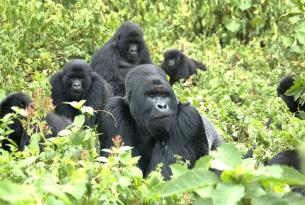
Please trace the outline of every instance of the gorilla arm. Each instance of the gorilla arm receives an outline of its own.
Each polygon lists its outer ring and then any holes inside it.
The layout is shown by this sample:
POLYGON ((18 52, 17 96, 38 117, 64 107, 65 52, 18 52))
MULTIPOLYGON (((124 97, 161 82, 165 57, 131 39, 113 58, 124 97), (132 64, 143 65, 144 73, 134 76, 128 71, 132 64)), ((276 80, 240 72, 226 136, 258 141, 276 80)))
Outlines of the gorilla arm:
POLYGON ((179 103, 178 108, 178 113, 175 125, 172 128, 166 141, 157 141, 153 149, 153 152, 150 164, 145 175, 146 176, 153 170, 154 170, 159 163, 163 163, 162 173, 165 179, 169 179, 171 174, 170 165, 175 162, 175 155, 179 155, 190 162, 190 167, 192 167, 197 159, 209 153, 208 139, 206 134, 204 125, 200 115, 196 109, 189 104, 185 104, 179 103))
MULTIPOLYGON (((100 145, 101 149, 109 148, 113 147, 112 138, 117 135, 120 135, 125 145, 130 146, 134 146, 134 140, 132 140, 136 138, 135 126, 134 128, 135 123, 131 115, 130 116, 129 106, 123 97, 112 97, 107 103, 105 107, 105 111, 101 115, 99 122, 99 132, 101 133, 100 138, 100 145)), ((133 152, 134 154, 139 155, 139 153, 134 147, 133 152)), ((106 155, 103 152, 102 155, 106 155)))

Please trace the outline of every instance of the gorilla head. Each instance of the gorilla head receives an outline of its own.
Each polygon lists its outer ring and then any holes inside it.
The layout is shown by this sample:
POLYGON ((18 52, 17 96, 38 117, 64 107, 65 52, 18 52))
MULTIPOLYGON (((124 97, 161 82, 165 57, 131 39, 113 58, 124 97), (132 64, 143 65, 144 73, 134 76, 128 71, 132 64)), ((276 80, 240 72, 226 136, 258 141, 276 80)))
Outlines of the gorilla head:
POLYGON ((192 75, 196 73, 196 69, 199 69, 204 71, 207 70, 205 65, 193 59, 188 57, 185 55, 180 51, 176 49, 169 49, 171 50, 167 50, 164 54, 164 60, 161 66, 164 71, 169 75, 170 79, 170 83, 171 85, 176 82, 182 79, 186 80, 187 79, 192 75))
POLYGON ((148 130, 153 137, 159 137, 164 136, 164 133, 168 133, 171 126, 176 118, 177 110, 178 109, 177 102, 175 95, 170 85, 166 79, 165 73, 161 70, 152 65, 141 65, 136 67, 130 71, 126 78, 126 98, 128 103, 130 107, 130 112, 136 123, 141 129, 148 130))
MULTIPOLYGON (((85 105, 91 107, 95 110, 102 110, 106 101, 112 94, 112 89, 110 85, 100 76, 97 73, 93 72, 89 64, 88 64, 83 60, 75 59, 70 61, 64 66, 62 71, 59 71, 51 76, 50 82, 52 87, 52 95, 53 103, 56 107, 55 110, 57 114, 62 115, 71 120, 73 120, 75 116, 81 114, 79 110, 71 106, 64 103, 73 101, 86 100, 85 105)), ((95 121, 95 117, 87 120, 85 124, 91 126, 95 121)))
POLYGON ((91 75, 92 71, 89 65, 83 60, 78 59, 74 59, 67 63, 64 67, 62 73, 62 82, 65 87, 64 89, 66 90, 66 94, 69 100, 74 100, 78 101, 82 99, 84 99, 84 95, 87 93, 91 86, 91 75))
POLYGON ((94 71, 101 75, 104 79, 110 83, 113 88, 114 96, 125 96, 125 87, 124 83, 127 73, 134 67, 141 64, 147 64, 151 63, 151 61, 148 49, 143 38, 143 32, 139 25, 131 22, 126 22, 121 25, 117 31, 109 41, 101 48, 95 52, 92 58, 91 65, 94 71))
POLYGON ((14 106, 17 107, 24 109, 32 104, 32 102, 31 98, 27 95, 23 93, 19 92, 21 93, 14 93, 9 95, 4 99, 0 105, 0 117, 2 117, 5 115, 9 113, 13 113, 14 111, 10 108, 14 106))
POLYGON ((177 66, 181 65, 183 57, 182 54, 179 50, 175 49, 171 49, 167 51, 164 54, 164 63, 163 67, 167 67, 172 70, 177 69, 177 66))
POLYGON ((140 27, 139 25, 129 22, 125 22, 127 23, 122 24, 117 33, 117 44, 120 55, 123 59, 132 64, 137 63, 140 61, 140 54, 142 51, 144 42, 143 37, 143 32, 140 27))

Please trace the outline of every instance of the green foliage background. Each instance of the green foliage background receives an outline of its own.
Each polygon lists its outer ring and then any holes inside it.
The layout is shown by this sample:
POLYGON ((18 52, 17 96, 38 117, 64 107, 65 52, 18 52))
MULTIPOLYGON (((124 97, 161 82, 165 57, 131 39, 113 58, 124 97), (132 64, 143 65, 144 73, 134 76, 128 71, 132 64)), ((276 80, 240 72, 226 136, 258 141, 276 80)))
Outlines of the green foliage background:
MULTIPOLYGON (((205 63, 208 67, 208 71, 199 73, 192 81, 197 85, 177 84, 174 88, 179 99, 190 102, 215 123, 219 132, 226 140, 236 145, 243 152, 250 146, 256 146, 255 152, 256 166, 260 164, 280 150, 294 148, 305 139, 305 121, 295 117, 288 111, 284 102, 277 97, 276 88, 280 79, 287 74, 292 73, 299 76, 296 80, 298 84, 292 92, 295 97, 305 100, 304 92, 305 78, 305 26, 304 1, 300 0, 279 1, 275 0, 214 0, 196 1, 176 0, 156 1, 82 0, 78 1, 44 0, 2 0, 0 6, 0 99, 10 92, 23 91, 36 98, 50 96, 49 76, 58 70, 69 60, 75 58, 84 58, 89 62, 94 51, 110 38, 123 21, 131 20, 141 25, 154 63, 159 65, 164 51, 169 48, 178 48, 188 55, 205 63), (265 123, 272 118, 270 126, 266 128, 265 123), (43 88, 37 97, 36 90, 43 88)), ((12 199, 12 204, 96 204, 102 202, 106 204, 121 204, 186 203, 196 197, 192 195, 181 199, 181 195, 172 195, 168 198, 150 198, 145 195, 156 179, 144 181, 138 171, 129 171, 135 169, 133 159, 127 154, 118 155, 109 167, 102 167, 94 160, 97 156, 94 131, 75 131, 77 136, 83 136, 79 142, 72 137, 55 140, 59 147, 56 151, 50 148, 39 154, 35 144, 23 153, 5 154, 0 155, 0 200, 5 204, 12 199), (11 193, 10 200, 2 197, 1 193, 11 193), (127 164, 124 170, 118 168, 120 163, 127 164)), ((0 129, 5 130, 3 125, 0 129)))

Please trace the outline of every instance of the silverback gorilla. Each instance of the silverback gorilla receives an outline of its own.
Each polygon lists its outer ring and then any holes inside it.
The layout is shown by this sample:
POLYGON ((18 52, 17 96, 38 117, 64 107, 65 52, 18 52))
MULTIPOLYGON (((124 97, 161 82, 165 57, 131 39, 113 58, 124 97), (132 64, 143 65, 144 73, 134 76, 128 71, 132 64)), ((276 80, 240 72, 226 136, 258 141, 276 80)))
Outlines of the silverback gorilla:
POLYGON ((182 79, 186 80, 187 79, 192 75, 196 73, 196 69, 199 69, 205 71, 207 70, 205 65, 197 61, 186 56, 180 51, 176 49, 170 49, 164 53, 164 60, 161 66, 162 68, 170 78, 170 84, 172 85, 176 82, 182 79))
POLYGON ((303 105, 299 104, 298 100, 294 100, 294 97, 292 96, 288 96, 284 93, 291 88, 294 84, 293 76, 291 75, 285 76, 287 77, 282 78, 278 86, 277 90, 278 96, 282 98, 285 102, 287 106, 292 113, 296 113, 300 110, 305 111, 305 104, 303 105))
MULTIPOLYGON (((32 101, 30 97, 23 93, 12 93, 3 100, 0 105, 0 118, 3 118, 6 114, 11 113, 16 113, 11 107, 13 106, 25 109, 30 106, 32 106, 32 101)), ((13 119, 13 123, 9 125, 10 129, 14 131, 7 137, 14 142, 18 146, 18 150, 22 151, 25 146, 29 144, 29 138, 19 119, 13 119)), ((72 123, 70 120, 62 116, 59 116, 54 113, 48 113, 45 120, 53 133, 45 137, 55 137, 59 132, 72 123)), ((9 143, 8 139, 1 142, 4 150, 10 151, 9 143)))
POLYGON ((93 69, 112 85, 114 94, 116 96, 124 96, 125 92, 124 81, 128 71, 134 67, 140 64, 150 64, 151 61, 148 49, 144 41, 143 37, 143 33, 139 25, 135 24, 131 22, 124 22, 120 27, 111 39, 101 48, 95 52, 92 58, 91 65, 93 69))
MULTIPOLYGON (((112 89, 110 85, 96 73, 92 71, 91 67, 83 60, 78 59, 74 59, 67 63, 63 68, 63 70, 56 73, 51 77, 52 94, 53 104, 56 106, 55 111, 57 114, 62 115, 69 119, 73 120, 75 116, 79 115, 80 111, 74 108, 70 105, 63 102, 86 100, 85 106, 91 106, 95 110, 99 110, 103 109, 105 103, 108 98, 112 96, 112 89)), ((96 122, 96 116, 86 120, 85 124, 89 126, 93 126, 96 122)))
POLYGON ((179 155, 190 162, 190 167, 192 167, 198 158, 209 153, 210 148, 216 148, 221 142, 221 140, 212 124, 205 118, 203 118, 195 108, 187 103, 182 103, 177 100, 175 94, 166 78, 166 74, 160 69, 153 65, 146 64, 137 66, 128 73, 125 84, 126 90, 126 97, 113 97, 107 103, 105 108, 106 112, 102 114, 101 127, 103 135, 100 140, 101 149, 112 147, 112 137, 119 134, 126 145, 133 147, 133 155, 140 156, 139 166, 146 177, 159 163, 163 163, 162 175, 169 180, 171 173, 169 165, 175 162, 175 155, 179 155))

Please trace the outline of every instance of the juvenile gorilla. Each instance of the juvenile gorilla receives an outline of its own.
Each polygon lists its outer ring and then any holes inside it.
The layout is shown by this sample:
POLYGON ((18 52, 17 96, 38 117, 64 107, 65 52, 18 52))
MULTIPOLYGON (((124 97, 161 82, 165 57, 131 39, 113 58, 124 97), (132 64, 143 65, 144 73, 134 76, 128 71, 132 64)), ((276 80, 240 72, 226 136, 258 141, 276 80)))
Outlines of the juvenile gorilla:
POLYGON ((213 126, 207 119, 202 117, 194 107, 188 104, 178 102, 174 93, 166 78, 165 72, 155 66, 146 64, 148 65, 140 65, 130 71, 126 78, 126 94, 125 98, 119 97, 114 97, 109 100, 105 108, 109 113, 102 113, 102 131, 103 135, 100 143, 102 149, 112 147, 112 137, 119 134, 126 145, 133 147, 133 155, 140 156, 139 166, 142 170, 145 177, 160 163, 164 163, 162 173, 166 179, 169 179, 171 172, 169 165, 175 162, 175 155, 180 155, 186 160, 190 160, 190 167, 192 167, 198 158, 209 153, 209 148, 215 148, 222 142, 213 126))
MULTIPOLYGON (((63 68, 63 70, 56 73, 51 77, 52 94, 53 104, 56 106, 55 111, 57 114, 62 115, 69 119, 73 120, 75 116, 79 115, 80 111, 74 108, 70 105, 63 102, 70 102, 75 101, 86 100, 85 106, 91 106, 95 110, 99 110, 103 109, 105 103, 108 98, 112 96, 112 89, 110 85, 96 73, 92 71, 91 67, 83 60, 78 59, 74 59, 67 63, 63 68)), ((86 120, 86 125, 91 126, 95 124, 96 120, 96 116, 86 120)))
MULTIPOLYGON (((10 113, 14 113, 16 112, 10 108, 14 106, 24 109, 32 105, 32 101, 29 96, 23 93, 14 93, 9 95, 1 102, 0 107, 0 118, 3 118, 6 114, 10 113)), ((11 140, 15 142, 18 147, 18 150, 22 151, 25 146, 29 144, 29 138, 19 119, 13 119, 13 123, 9 127, 14 131, 7 137, 11 140)), ((49 113, 45 119, 47 123, 51 130, 51 134, 45 137, 55 137, 59 132, 72 123, 71 121, 61 116, 59 116, 53 113, 49 113)), ((5 150, 10 151, 10 147, 7 145, 10 143, 7 139, 2 142, 2 148, 5 150)))
POLYGON ((176 82, 182 79, 186 80, 187 79, 192 75, 196 73, 196 69, 199 69, 205 71, 207 70, 205 65, 197 61, 186 56, 180 51, 176 49, 170 49, 164 53, 164 60, 161 66, 164 71, 170 76, 170 84, 172 85, 176 82))
POLYGON ((278 96, 282 98, 285 102, 289 109, 292 113, 296 113, 300 110, 305 111, 305 103, 304 105, 300 105, 298 101, 299 100, 294 100, 294 97, 285 95, 285 92, 293 86, 294 84, 293 76, 291 75, 287 75, 289 76, 284 77, 280 82, 277 89, 278 96))
POLYGON ((140 64, 147 64, 151 63, 149 52, 143 38, 143 33, 139 25, 135 24, 131 22, 127 22, 122 24, 118 30, 110 40, 101 48, 94 53, 91 64, 92 68, 98 73, 106 80, 112 85, 114 94, 116 96, 124 96, 125 92, 124 81, 128 71, 134 67, 140 64))

